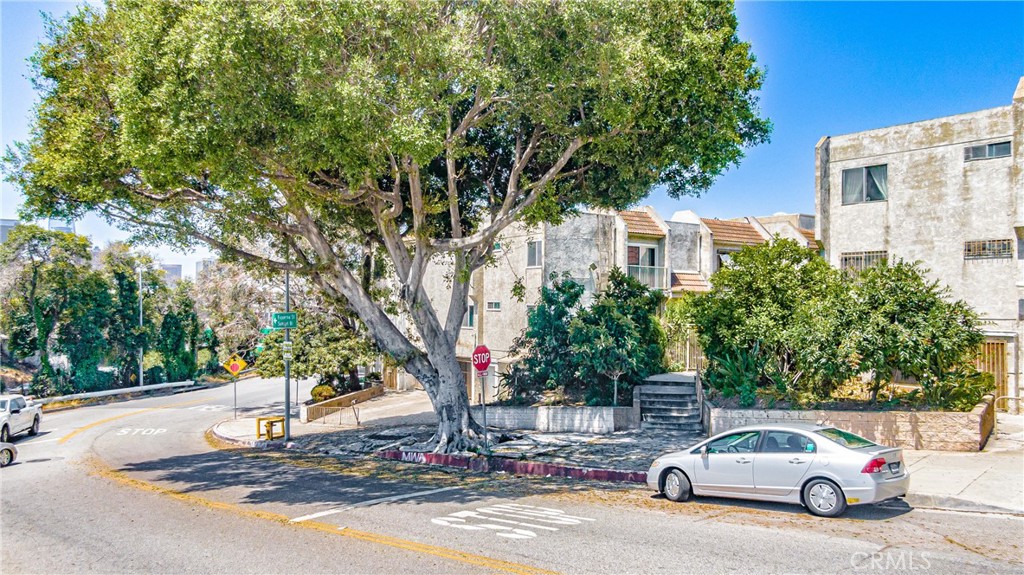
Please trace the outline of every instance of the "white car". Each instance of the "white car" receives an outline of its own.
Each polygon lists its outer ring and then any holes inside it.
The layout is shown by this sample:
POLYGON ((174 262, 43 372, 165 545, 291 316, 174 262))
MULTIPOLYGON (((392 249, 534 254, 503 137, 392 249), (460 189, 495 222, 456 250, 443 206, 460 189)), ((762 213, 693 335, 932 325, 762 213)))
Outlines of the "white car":
POLYGON ((871 504, 905 496, 909 487, 909 473, 903 462, 902 449, 882 446, 850 432, 827 426, 788 424, 750 426, 729 430, 685 450, 661 456, 653 462, 647 474, 647 485, 674 501, 687 501, 691 494, 801 504, 817 516, 835 517, 843 513, 848 505, 871 504))
POLYGON ((16 447, 10 443, 0 443, 0 467, 4 467, 12 463, 16 459, 18 452, 16 447))
POLYGON ((33 436, 38 433, 41 421, 41 409, 39 405, 29 401, 24 396, 15 394, 0 395, 0 443, 9 442, 11 438, 20 433, 25 432, 33 436))

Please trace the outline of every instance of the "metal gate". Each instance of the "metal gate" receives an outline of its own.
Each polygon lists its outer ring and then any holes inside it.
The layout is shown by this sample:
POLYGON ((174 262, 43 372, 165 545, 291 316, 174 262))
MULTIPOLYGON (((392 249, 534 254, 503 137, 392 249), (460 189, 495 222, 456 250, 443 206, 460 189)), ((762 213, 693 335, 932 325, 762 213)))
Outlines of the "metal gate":
POLYGON ((980 371, 991 373, 995 379, 996 389, 995 396, 998 397, 1008 396, 1007 357, 1007 345, 1005 341, 1001 341, 989 340, 982 344, 976 363, 976 367, 980 371))

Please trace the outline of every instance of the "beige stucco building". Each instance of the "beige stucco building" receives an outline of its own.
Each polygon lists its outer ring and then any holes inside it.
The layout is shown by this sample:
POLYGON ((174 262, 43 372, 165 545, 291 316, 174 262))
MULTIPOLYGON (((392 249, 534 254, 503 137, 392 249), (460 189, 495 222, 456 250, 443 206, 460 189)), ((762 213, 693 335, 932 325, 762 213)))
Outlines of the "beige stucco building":
POLYGON ((983 368, 996 374, 1000 395, 1018 396, 1024 334, 1024 241, 1024 78, 1020 79, 1010 105, 986 110, 821 139, 816 148, 816 233, 830 262, 837 267, 862 269, 884 258, 921 261, 935 279, 950 287, 952 297, 967 301, 985 321, 986 344, 983 351, 983 368))
MULTIPOLYGON (((585 287, 584 306, 606 286, 609 273, 616 266, 649 287, 662 290, 669 298, 684 291, 702 292, 709 289, 708 278, 728 260, 729 254, 745 246, 763 243, 774 235, 793 236, 814 247, 813 230, 798 228, 801 223, 813 228, 813 216, 797 215, 722 220, 701 218, 691 211, 677 212, 666 221, 651 207, 625 211, 587 211, 558 225, 542 224, 532 227, 514 224, 503 232, 494 246, 493 262, 473 273, 470 282, 469 311, 465 317, 457 344, 457 353, 467 378, 467 387, 473 404, 483 396, 492 401, 498 393, 496 373, 504 373, 517 358, 512 355, 513 343, 526 329, 529 310, 538 301, 540 288, 551 283, 552 275, 561 278, 567 275, 585 287), (492 353, 492 367, 487 377, 481 379, 471 367, 470 357, 477 344, 485 344, 492 353), (513 294, 513 286, 518 280, 525 286, 525 298, 520 302, 513 294)), ((452 261, 435 258, 424 280, 425 289, 440 317, 446 317, 452 272, 452 261)))

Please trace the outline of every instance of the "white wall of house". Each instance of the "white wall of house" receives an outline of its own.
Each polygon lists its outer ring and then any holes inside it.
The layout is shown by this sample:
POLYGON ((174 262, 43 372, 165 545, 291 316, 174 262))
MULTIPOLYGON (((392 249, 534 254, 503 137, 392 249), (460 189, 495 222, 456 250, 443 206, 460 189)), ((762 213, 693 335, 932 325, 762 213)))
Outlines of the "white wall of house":
POLYGON ((816 185, 817 237, 822 241, 829 261, 838 268, 845 254, 861 252, 885 252, 889 258, 922 262, 930 271, 931 277, 949 286, 953 298, 966 300, 988 323, 984 328, 992 338, 1006 340, 1010 393, 1017 396, 1022 357, 1019 343, 1024 337, 1021 320, 1024 313, 1024 261, 1021 253, 1024 224, 1022 132, 1024 125, 1024 77, 1009 106, 822 139, 816 149, 816 185), (844 201, 843 187, 844 171, 885 165, 887 176, 887 199, 875 201, 844 201), (965 160, 965 148, 986 147, 1011 141, 1010 155, 965 160), (968 242, 1003 240, 998 246, 1010 248, 1005 257, 973 258, 967 254, 973 249, 994 246, 968 242))

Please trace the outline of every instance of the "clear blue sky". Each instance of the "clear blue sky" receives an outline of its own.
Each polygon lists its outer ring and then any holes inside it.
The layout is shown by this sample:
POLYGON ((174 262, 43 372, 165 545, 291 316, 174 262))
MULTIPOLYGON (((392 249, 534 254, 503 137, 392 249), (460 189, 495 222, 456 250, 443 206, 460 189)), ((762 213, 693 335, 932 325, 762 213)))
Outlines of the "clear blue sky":
MULTIPOLYGON (((702 216, 724 218, 785 212, 814 213, 814 147, 818 138, 1008 105, 1019 78, 1024 74, 1024 2, 897 2, 738 2, 741 38, 751 43, 760 65, 768 71, 761 97, 761 111, 775 123, 771 142, 749 150, 739 166, 731 169, 700 199, 671 200, 657 190, 645 201, 667 218, 676 210, 692 209, 702 216)), ((26 60, 44 35, 39 11, 63 14, 75 4, 1 1, 0 6, 2 45, 2 146, 26 138, 34 95, 28 82, 26 60)), ((100 244, 123 236, 93 217, 77 224, 79 230, 100 244)), ((0 199, 0 217, 14 217, 20 200, 19 193, 4 182, 0 199)), ((191 275, 197 255, 176 255, 168 251, 157 254, 165 261, 185 264, 185 271, 191 275)))

